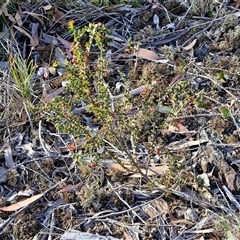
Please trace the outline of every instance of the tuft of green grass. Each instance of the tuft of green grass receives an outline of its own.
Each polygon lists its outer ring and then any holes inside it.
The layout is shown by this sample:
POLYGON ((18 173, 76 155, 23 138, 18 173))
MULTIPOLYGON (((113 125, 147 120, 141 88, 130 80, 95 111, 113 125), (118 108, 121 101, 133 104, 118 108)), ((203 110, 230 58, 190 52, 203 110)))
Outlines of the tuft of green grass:
POLYGON ((33 88, 32 77, 34 72, 36 68, 36 66, 32 60, 29 61, 22 58, 20 54, 14 54, 13 56, 9 58, 9 62, 10 72, 12 79, 14 80, 15 88, 18 93, 22 98, 25 102, 30 103, 31 101, 32 96, 33 92, 33 88))

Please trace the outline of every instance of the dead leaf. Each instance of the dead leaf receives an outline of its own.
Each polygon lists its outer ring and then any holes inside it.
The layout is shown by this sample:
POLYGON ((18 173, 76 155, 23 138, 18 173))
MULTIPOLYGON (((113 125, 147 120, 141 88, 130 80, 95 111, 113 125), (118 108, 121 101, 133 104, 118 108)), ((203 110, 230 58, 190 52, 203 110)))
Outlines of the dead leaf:
POLYGON ((5 16, 9 18, 9 20, 13 22, 14 24, 16 22, 15 18, 10 14, 8 13, 8 9, 6 8, 4 8, 3 12, 5 16))
POLYGON ((137 51, 137 55, 140 59, 141 58, 148 60, 159 60, 160 58, 156 53, 150 50, 141 48, 137 51))
POLYGON ((80 183, 75 185, 70 184, 66 186, 57 192, 57 193, 61 193, 65 192, 74 191, 81 187, 82 187, 82 185, 84 184, 80 183))
POLYGON ((230 4, 231 6, 232 4, 234 7, 234 4, 236 9, 239 8, 240 4, 240 0, 234 0, 234 3, 230 4))
MULTIPOLYGON (((139 166, 142 172, 148 176, 157 175, 155 174, 162 175, 167 172, 169 168, 168 167, 167 165, 162 165, 164 166, 158 166, 150 167, 152 166, 147 167, 139 166)), ((129 164, 123 164, 113 163, 109 165, 109 169, 110 169, 113 171, 118 171, 122 172, 127 175, 132 174, 130 173, 138 171, 135 167, 129 164)), ((143 176, 139 173, 135 173, 131 175, 131 178, 140 178, 143 176)))
POLYGON ((141 94, 142 95, 146 95, 149 90, 149 88, 146 84, 145 88, 142 89, 141 94))
POLYGON ((48 46, 37 46, 36 51, 43 52, 47 50, 48 48, 49 50, 48 46))
POLYGON ((147 204, 146 206, 143 206, 143 209, 146 214, 151 218, 153 218, 163 214, 170 214, 170 210, 168 204, 165 200, 161 199, 156 199, 152 201, 151 200, 151 204, 147 204))
POLYGON ((210 183, 209 178, 207 173, 203 173, 199 175, 197 175, 198 180, 199 179, 200 179, 205 187, 210 187, 210 183))
POLYGON ((65 87, 61 87, 57 89, 56 90, 49 94, 45 93, 43 93, 43 96, 48 103, 52 98, 53 98, 57 96, 65 90, 65 87))
POLYGON ((48 4, 49 5, 43 6, 41 7, 46 11, 50 11, 48 10, 52 9, 52 5, 48 4))
POLYGON ((157 106, 157 111, 164 114, 168 114, 172 109, 171 107, 167 106, 157 106))
MULTIPOLYGON (((191 138, 191 136, 187 128, 180 123, 178 121, 177 123, 176 121, 175 126, 171 125, 167 125, 163 131, 162 130, 163 134, 165 132, 178 132, 186 134, 186 136, 191 138)), ((191 141, 194 139, 190 140, 191 141)))
POLYGON ((21 16, 22 14, 22 9, 20 5, 18 5, 18 11, 21 16))
POLYGON ((8 144, 8 145, 4 150, 5 164, 8 169, 14 168, 15 166, 14 160, 13 159, 11 146, 8 144))
POLYGON ((14 28, 15 28, 20 32, 22 33, 30 39, 30 42, 33 47, 36 47, 38 45, 34 45, 37 43, 35 41, 29 33, 23 29, 17 26, 14 26, 14 28))
POLYGON ((135 56, 135 54, 131 53, 125 53, 121 54, 118 54, 116 57, 117 60, 122 58, 127 59, 131 58, 135 56))
POLYGON ((65 15, 62 11, 58 10, 59 9, 55 6, 54 10, 53 15, 55 19, 55 20, 63 24, 66 24, 66 18, 64 17, 65 15))
POLYGON ((25 110, 23 108, 23 110, 21 114, 22 122, 23 124, 27 123, 28 120, 28 116, 25 110))
POLYGON ((1 152, 6 148, 9 146, 9 140, 6 140, 2 146, 0 148, 0 152, 1 152))
POLYGON ((169 59, 161 59, 154 61, 157 63, 167 64, 165 63, 169 62, 169 59))
POLYGON ((124 168, 124 165, 116 163, 112 163, 111 165, 110 163, 109 169, 113 171, 117 171, 124 172, 126 174, 128 174, 128 170, 127 169, 131 170, 132 169, 128 169, 132 167, 130 165, 126 165, 126 168, 124 168))
POLYGON ((182 48, 187 51, 188 50, 192 49, 195 44, 196 44, 197 40, 198 39, 194 39, 190 44, 182 48))
MULTIPOLYGON (((139 167, 142 171, 142 172, 148 176, 152 176, 158 174, 156 175, 161 175, 165 174, 168 170, 170 168, 166 165, 162 165, 164 166, 157 166, 145 168, 139 167)), ((133 178, 139 178, 143 176, 139 173, 136 173, 130 176, 133 178)))
POLYGON ((149 88, 149 85, 145 84, 146 85, 143 85, 132 90, 130 92, 131 95, 134 96, 141 94, 144 89, 149 88))
POLYGON ((153 22, 156 26, 157 29, 160 29, 159 24, 160 23, 159 16, 156 14, 154 14, 153 18, 153 22))
POLYGON ((38 33, 39 23, 32 23, 31 26, 32 26, 31 31, 31 35, 33 39, 38 33))
POLYGON ((66 40, 61 37, 57 34, 57 38, 67 49, 71 49, 72 47, 72 45, 73 43, 66 40))
POLYGON ((65 62, 67 58, 63 52, 59 47, 56 47, 55 52, 55 56, 62 67, 65 67, 66 63, 67 62, 65 62))
POLYGON ((69 151, 73 151, 77 150, 77 146, 76 142, 70 142, 72 143, 68 143, 67 146, 67 147, 69 151))
POLYGON ((189 134, 189 130, 184 126, 180 123, 178 122, 175 123, 180 133, 181 132, 185 133, 185 134, 189 139, 189 141, 193 141, 193 139, 190 133, 189 134))
POLYGON ((193 223, 187 220, 183 219, 177 219, 173 216, 168 204, 164 199, 160 199, 160 198, 152 201, 151 204, 149 204, 145 206, 143 206, 143 209, 150 218, 156 217, 160 215, 164 215, 168 214, 171 221, 171 223, 176 224, 180 223, 190 225, 194 224, 193 223))
POLYGON ((184 133, 188 132, 188 129, 180 123, 179 122, 175 122, 175 124, 179 132, 183 132, 184 133))
POLYGON ((235 185, 236 173, 229 173, 231 174, 227 174, 225 177, 227 185, 227 187, 230 189, 228 190, 234 191, 239 190, 234 188, 236 188, 235 185))
POLYGON ((39 42, 39 39, 37 34, 36 34, 33 39, 33 42, 31 42, 31 45, 34 47, 38 46, 39 42))
POLYGON ((127 240, 134 240, 125 230, 124 233, 124 239, 127 240))
POLYGON ((37 76, 40 77, 44 77, 42 78, 47 79, 49 76, 49 70, 47 66, 42 66, 44 67, 40 67, 37 72, 37 76))
POLYGON ((31 16, 37 19, 42 25, 43 26, 44 26, 44 22, 42 18, 43 17, 45 17, 43 15, 30 12, 26 11, 24 11, 23 14, 26 14, 31 16))
POLYGON ((178 74, 174 77, 173 77, 169 85, 171 86, 181 79, 183 79, 181 78, 185 76, 185 74, 178 74))
POLYGON ((49 67, 48 70, 53 76, 55 76, 57 71, 58 70, 54 67, 49 67))
POLYGON ((163 132, 177 132, 178 130, 179 129, 175 126, 171 125, 167 125, 163 130, 163 132))
POLYGON ((0 183, 6 182, 8 179, 8 173, 6 168, 2 167, 0 167, 0 183))
POLYGON ((34 202, 43 196, 43 194, 39 194, 34 196, 33 196, 27 199, 16 203, 9 206, 4 207, 0 208, 0 210, 5 211, 16 211, 23 207, 24 207, 34 202))
POLYGON ((201 144, 206 143, 209 141, 207 140, 200 140, 190 141, 183 140, 179 141, 173 142, 167 145, 167 148, 170 150, 179 150, 186 149, 193 146, 199 146, 201 144))
POLYGON ((15 18, 17 23, 19 27, 22 27, 23 22, 22 21, 20 14, 18 12, 15 14, 15 18))

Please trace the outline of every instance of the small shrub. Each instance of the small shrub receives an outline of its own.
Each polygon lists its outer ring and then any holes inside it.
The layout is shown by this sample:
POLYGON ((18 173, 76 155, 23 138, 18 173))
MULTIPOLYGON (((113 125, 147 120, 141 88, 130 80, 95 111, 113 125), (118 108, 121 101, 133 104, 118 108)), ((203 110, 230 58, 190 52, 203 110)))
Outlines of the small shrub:
MULTIPOLYGON (((109 76, 109 69, 108 62, 105 55, 108 49, 108 44, 110 40, 107 36, 108 31, 103 24, 90 24, 81 29, 76 29, 73 22, 70 22, 69 27, 71 33, 74 38, 74 43, 72 49, 73 59, 67 63, 67 78, 68 82, 66 91, 63 96, 59 96, 53 99, 45 106, 45 110, 48 120, 55 124, 56 128, 61 132, 72 134, 78 141, 82 148, 80 153, 77 157, 82 164, 84 161, 84 157, 91 157, 95 160, 101 158, 110 158, 115 160, 122 164, 121 158, 127 159, 145 178, 149 180, 147 176, 142 173, 138 166, 138 156, 136 152, 136 145, 147 142, 148 147, 153 149, 156 145, 162 129, 167 122, 171 122, 173 117, 183 109, 191 102, 191 93, 188 86, 185 82, 180 82, 164 90, 161 85, 145 90, 137 96, 133 97, 130 93, 129 81, 125 79, 123 74, 116 71, 124 86, 124 90, 121 95, 121 97, 113 98, 110 85, 109 76), (164 105, 172 102, 172 111, 168 114, 159 114, 157 105, 164 105), (99 148, 104 148, 103 154, 98 153, 99 148), (83 109, 76 112, 76 108, 83 109), (133 108, 136 112, 131 114, 133 108)), ((151 78, 146 73, 144 78, 140 76, 139 84, 147 84, 151 87, 151 78)))

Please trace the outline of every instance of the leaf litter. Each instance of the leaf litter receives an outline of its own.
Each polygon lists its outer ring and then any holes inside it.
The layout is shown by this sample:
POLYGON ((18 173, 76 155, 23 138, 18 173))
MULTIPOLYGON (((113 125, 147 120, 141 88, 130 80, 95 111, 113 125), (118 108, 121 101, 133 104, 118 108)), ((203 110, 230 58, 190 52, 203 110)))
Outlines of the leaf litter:
MULTIPOLYGON (((103 21, 113 35, 111 54, 112 68, 122 69, 131 80, 130 91, 131 96, 137 99, 149 95, 158 96, 160 89, 172 89, 185 81, 190 82, 189 89, 195 89, 195 95, 181 106, 181 95, 177 106, 167 99, 160 99, 156 109, 159 120, 169 116, 176 120, 170 122, 155 134, 156 141, 153 147, 144 138, 136 149, 129 149, 137 156, 134 167, 123 151, 108 143, 97 153, 104 156, 107 147, 115 154, 115 158, 95 163, 93 156, 83 159, 84 165, 77 165, 73 154, 82 148, 69 133, 57 133, 54 124, 42 120, 25 117, 24 121, 12 114, 17 111, 24 112, 20 107, 12 104, 13 90, 5 73, 8 59, 3 55, 1 65, 1 143, 1 207, 3 222, 0 226, 2 239, 6 239, 15 231, 20 239, 32 239, 40 233, 43 225, 47 236, 55 235, 64 238, 70 228, 85 232, 128 239, 231 239, 240 237, 239 200, 240 187, 239 180, 239 102, 239 49, 240 45, 239 16, 238 1, 231 4, 224 2, 212 6, 201 1, 196 6, 176 1, 162 4, 158 1, 148 1, 145 6, 112 5, 99 7, 87 1, 73 5, 69 3, 64 6, 39 3, 39 9, 19 3, 17 10, 13 13, 5 7, 3 13, 13 26, 10 30, 12 36, 0 45, 12 40, 12 53, 17 54, 16 47, 27 57, 34 58, 38 65, 44 68, 44 77, 35 78, 37 100, 51 101, 55 97, 64 93, 63 83, 66 77, 54 66, 54 60, 60 64, 60 68, 65 66, 65 60, 72 57, 69 51, 73 45, 66 27, 68 20, 74 20, 79 28, 85 26, 87 22, 103 21), (135 54, 123 52, 129 39, 141 44, 135 54), (144 74, 151 79, 152 83, 137 85, 144 74), (29 188, 32 196, 16 195, 21 190, 28 191, 29 188), (219 75, 219 69, 224 77, 215 81, 219 75), (231 109, 226 106, 234 99, 231 109), (43 91, 42 83, 46 86, 47 92, 43 91), (6 146, 6 134, 10 140, 6 146), (55 188, 51 188, 57 183, 62 183, 55 188), (42 66, 43 61, 50 63, 42 66), (43 46, 44 51, 38 51, 43 46)), ((121 93, 110 96, 112 102, 120 99, 125 95, 121 93)), ((130 107, 128 117, 133 116, 142 112, 130 107)), ((124 84, 119 80, 114 87, 120 91, 124 84)), ((84 114, 85 105, 80 110, 76 107, 72 112, 84 114)), ((84 116, 89 127, 94 127, 89 116, 84 116)), ((150 138, 150 134, 145 130, 144 134, 150 138)))

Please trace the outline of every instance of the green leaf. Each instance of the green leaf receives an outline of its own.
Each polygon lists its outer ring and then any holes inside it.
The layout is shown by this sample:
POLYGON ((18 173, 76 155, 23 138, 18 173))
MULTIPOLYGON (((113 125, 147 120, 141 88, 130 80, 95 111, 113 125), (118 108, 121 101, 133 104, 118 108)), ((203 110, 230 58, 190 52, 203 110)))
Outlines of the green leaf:
POLYGON ((220 111, 224 116, 225 118, 226 116, 226 118, 231 116, 230 113, 229 109, 224 107, 223 107, 219 109, 220 111))
POLYGON ((158 106, 157 109, 160 113, 164 113, 167 114, 173 109, 171 107, 165 106, 158 106))
POLYGON ((225 76, 223 72, 221 72, 218 74, 218 78, 221 79, 225 79, 225 76))

